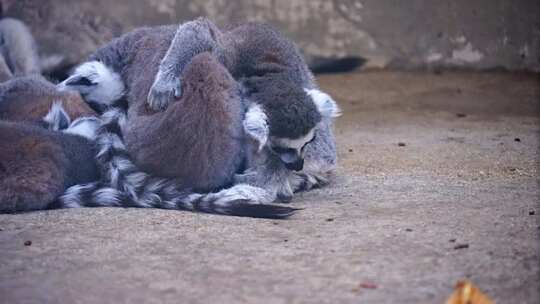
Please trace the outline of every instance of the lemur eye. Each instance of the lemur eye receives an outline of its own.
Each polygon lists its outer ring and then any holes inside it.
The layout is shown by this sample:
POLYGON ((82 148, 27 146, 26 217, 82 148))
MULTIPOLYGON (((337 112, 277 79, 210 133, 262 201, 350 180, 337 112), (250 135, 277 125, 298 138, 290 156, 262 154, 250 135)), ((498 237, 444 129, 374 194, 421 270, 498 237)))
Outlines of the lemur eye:
POLYGON ((304 144, 301 149, 303 151, 308 144, 312 142, 316 139, 316 135, 314 135, 312 139, 304 144))

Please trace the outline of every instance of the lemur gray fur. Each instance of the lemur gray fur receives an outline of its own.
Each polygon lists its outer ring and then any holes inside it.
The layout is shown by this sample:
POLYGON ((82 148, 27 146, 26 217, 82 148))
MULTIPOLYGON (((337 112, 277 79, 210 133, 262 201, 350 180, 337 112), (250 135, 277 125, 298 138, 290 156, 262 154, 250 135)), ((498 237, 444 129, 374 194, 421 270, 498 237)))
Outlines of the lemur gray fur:
POLYGON ((0 20, 0 54, 2 58, 0 61, 0 75, 5 75, 3 81, 11 75, 15 76, 30 75, 34 74, 38 75, 41 74, 41 67, 36 44, 32 34, 24 23, 18 20, 10 18, 4 18, 0 20))
MULTIPOLYGON (((269 143, 288 145, 289 151, 264 150, 264 153, 246 153, 250 155, 263 154, 265 157, 247 157, 252 168, 236 179, 256 184, 271 190, 266 197, 258 196, 258 190, 246 197, 234 195, 245 200, 272 201, 281 189, 269 187, 269 182, 273 185, 286 185, 285 190, 287 196, 292 196, 293 188, 308 187, 323 179, 312 178, 305 172, 290 174, 283 164, 290 160, 294 164, 301 152, 331 163, 322 170, 330 170, 335 161, 335 150, 330 127, 331 118, 337 113, 335 103, 324 93, 313 90, 315 86, 313 78, 298 53, 294 45, 268 26, 249 24, 237 29, 239 35, 250 37, 267 38, 281 41, 283 54, 279 53, 280 48, 275 49, 276 53, 260 54, 250 49, 252 60, 245 57, 237 71, 230 68, 228 73, 240 77, 239 82, 244 84, 249 96, 255 97, 266 89, 261 83, 282 85, 286 88, 281 95, 274 96, 286 98, 297 96, 301 102, 308 97, 304 90, 309 90, 309 104, 320 111, 312 111, 312 118, 307 118, 312 125, 305 134, 301 129, 290 129, 291 138, 277 138, 270 135, 279 133, 279 127, 268 127, 268 117, 265 110, 270 109, 281 115, 279 107, 271 108, 271 103, 264 105, 264 99, 254 102, 245 102, 244 106, 248 107, 243 128, 259 142, 259 147, 270 149, 269 143), (309 153, 303 149, 304 144, 313 139, 316 132, 322 135, 322 146, 309 153), (322 118, 323 128, 311 131, 322 118), (279 82, 279 76, 284 77, 289 82, 279 82), (281 65, 280 57, 289 60, 281 65), (319 154, 321 147, 326 155, 319 154), (324 96, 324 100, 312 97, 324 96), (302 93, 294 95, 294 90, 302 93), (295 183, 292 187, 289 182, 295 183)), ((162 64, 169 55, 173 53, 175 44, 170 45, 171 41, 182 35, 186 27, 186 23, 177 30, 173 27, 143 28, 123 36, 92 55, 89 62, 82 65, 61 86, 74 88, 80 91, 89 102, 110 105, 126 93, 126 98, 129 105, 128 126, 122 129, 126 131, 124 135, 129 152, 137 154, 141 152, 130 148, 130 132, 137 135, 132 144, 153 148, 144 141, 158 141, 157 144, 179 151, 186 149, 170 138, 158 143, 164 135, 174 138, 174 132, 168 132, 163 126, 176 127, 189 117, 182 118, 182 106, 173 111, 169 109, 161 116, 166 118, 157 121, 150 118, 156 114, 146 108, 146 97, 153 81, 147 75, 155 75, 160 59, 163 58, 162 64), (150 134, 145 132, 150 127, 150 134)), ((181 172, 183 166, 194 159, 184 159, 173 154, 169 162, 156 162, 161 168, 179 165, 181 172)), ((149 153, 149 161, 156 157, 168 153, 167 149, 154 149, 157 153, 149 153)), ((286 114, 305 115, 300 108, 291 107, 291 113, 286 114)), ((227 67, 227 59, 213 53, 213 57, 219 59, 223 65, 227 67)), ((248 187, 242 184, 223 190, 234 194, 233 188, 248 187)), ((206 49, 198 48, 199 52, 189 52, 190 59, 206 49)), ((216 124, 215 131, 229 124, 216 124)), ((240 168, 225 175, 232 177, 240 168)), ((194 23, 206 23, 208 20, 200 19, 194 23)), ((179 88, 185 88, 184 82, 181 87, 175 87, 178 96, 179 88)), ((275 86, 270 92, 275 93, 279 91, 275 86)), ((185 64, 177 74, 184 72, 185 64)), ((186 140, 184 135, 175 138, 186 140)), ((219 172, 216 167, 210 172, 219 172)), ((230 141, 230 137, 225 137, 226 141, 230 141)), ((118 136, 118 147, 121 142, 118 136)), ((195 159, 201 159, 199 154, 195 159)), ((207 154, 208 158, 214 154, 207 154)), ((249 187, 250 191, 256 188, 249 187)), ((219 137, 213 136, 219 141, 219 137)))

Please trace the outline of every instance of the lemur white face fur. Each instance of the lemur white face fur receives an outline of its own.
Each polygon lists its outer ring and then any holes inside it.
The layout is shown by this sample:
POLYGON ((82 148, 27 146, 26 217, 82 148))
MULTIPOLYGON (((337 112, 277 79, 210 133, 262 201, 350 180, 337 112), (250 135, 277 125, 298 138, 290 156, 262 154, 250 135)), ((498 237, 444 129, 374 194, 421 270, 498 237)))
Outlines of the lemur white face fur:
POLYGON ((125 92, 125 87, 124 83, 121 79, 119 74, 112 72, 104 65, 100 62, 96 61, 91 61, 77 67, 70 77, 57 85, 57 90, 75 90, 79 92, 87 103, 101 111, 115 101, 121 98, 125 92))
MULTIPOLYGON (((316 130, 318 125, 311 129, 304 135, 298 138, 291 138, 270 136, 268 122, 268 118, 263 109, 260 105, 254 103, 248 108, 244 122, 244 129, 248 135, 258 142, 260 152, 264 147, 268 148, 271 153, 276 154, 288 169, 298 171, 303 170, 305 147, 316 138, 316 130)), ((341 112, 337 104, 328 94, 316 89, 305 89, 306 94, 310 96, 321 116, 323 120, 330 119, 340 116, 341 112)))

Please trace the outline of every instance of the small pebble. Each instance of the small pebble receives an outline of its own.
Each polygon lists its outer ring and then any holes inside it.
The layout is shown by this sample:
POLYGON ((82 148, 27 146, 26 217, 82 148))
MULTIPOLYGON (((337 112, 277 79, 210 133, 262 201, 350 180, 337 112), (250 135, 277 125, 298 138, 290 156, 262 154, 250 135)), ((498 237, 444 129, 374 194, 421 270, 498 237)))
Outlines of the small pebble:
POLYGON ((469 248, 469 244, 459 244, 455 246, 454 249, 457 250, 461 249, 465 249, 469 248))
POLYGON ((456 242, 456 239, 450 239, 449 242, 454 243, 456 242))
POLYGON ((31 246, 32 245, 32 241, 28 240, 24 242, 24 245, 27 246, 31 246))
POLYGON ((398 146, 402 147, 406 146, 406 144, 402 142, 400 142, 399 141, 398 146))
POLYGON ((529 213, 529 215, 535 215, 535 211, 534 210, 530 210, 529 213))
POLYGON ((349 149, 348 151, 352 153, 353 151, 353 149, 349 149))
POLYGON ((331 222, 335 220, 332 218, 327 218, 326 220, 327 222, 331 222))
POLYGON ((410 232, 412 232, 414 230, 410 228, 406 228, 405 231, 410 232))
POLYGON ((377 287, 377 285, 373 283, 361 283, 360 282, 359 287, 366 289, 376 289, 377 287))
POLYGON ((288 242, 288 239, 284 239, 284 242, 288 242))
POLYGON ((456 113, 456 116, 460 118, 463 118, 467 116, 466 114, 462 113, 456 113))
POLYGON ((521 142, 520 138, 515 138, 514 141, 517 142, 521 142))

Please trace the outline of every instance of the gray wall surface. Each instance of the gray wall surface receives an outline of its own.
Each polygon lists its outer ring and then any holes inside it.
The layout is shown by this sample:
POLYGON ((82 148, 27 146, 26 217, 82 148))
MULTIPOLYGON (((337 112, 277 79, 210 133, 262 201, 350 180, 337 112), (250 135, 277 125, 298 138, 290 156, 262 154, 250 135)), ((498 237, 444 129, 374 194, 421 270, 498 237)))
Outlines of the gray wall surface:
POLYGON ((17 17, 28 23, 36 36, 43 53, 47 55, 61 54, 66 64, 76 63, 96 48, 114 37, 139 26, 178 23, 199 16, 207 16, 219 24, 248 20, 269 22, 275 25, 292 37, 308 55, 331 57, 350 56, 360 56, 368 59, 367 66, 374 67, 414 68, 421 67, 459 67, 481 69, 501 67, 514 70, 529 70, 540 71, 540 1, 536 0, 365 0, 239 0, 235 1, 215 0, 200 1, 186 0, 86 0, 79 1, 65 0, 0 0, 3 16, 17 17))

